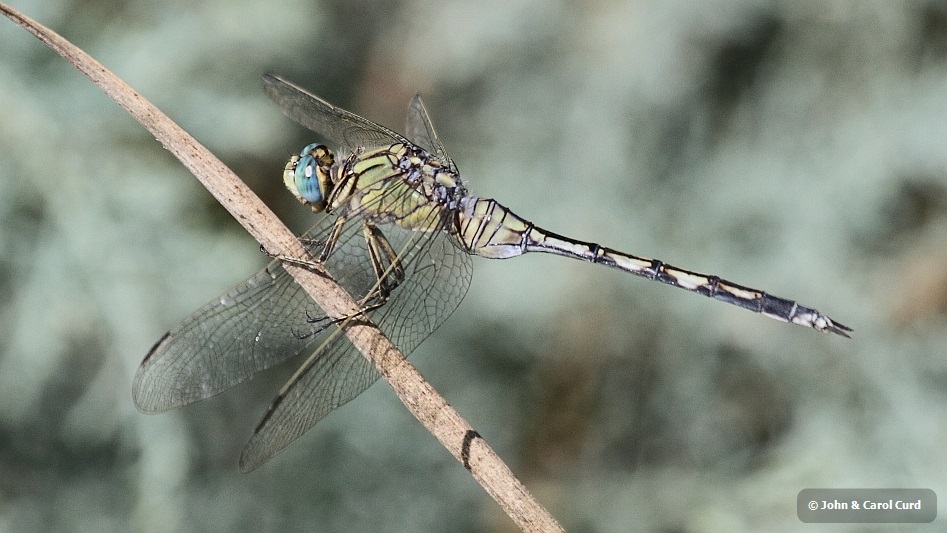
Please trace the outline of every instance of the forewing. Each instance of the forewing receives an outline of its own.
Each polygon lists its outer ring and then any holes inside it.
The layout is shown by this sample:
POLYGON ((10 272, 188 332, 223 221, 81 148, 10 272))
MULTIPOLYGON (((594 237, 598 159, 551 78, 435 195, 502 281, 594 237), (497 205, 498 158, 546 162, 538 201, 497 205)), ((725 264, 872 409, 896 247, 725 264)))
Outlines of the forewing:
POLYGON ((410 102, 406 120, 405 134, 410 141, 434 155, 448 166, 450 170, 457 172, 456 167, 447 152, 445 147, 438 137, 421 98, 420 94, 416 94, 410 102))
MULTIPOLYGON (((393 291, 389 300, 384 306, 369 313, 372 320, 405 355, 409 354, 456 309, 469 287, 471 275, 470 257, 453 244, 449 235, 441 230, 426 233, 409 231, 393 225, 386 225, 381 228, 395 250, 399 252, 406 276, 405 281, 393 291)), ((273 403, 248 443, 239 463, 242 471, 253 470, 307 431, 331 411, 356 397, 378 379, 378 375, 368 360, 354 348, 341 330, 324 351, 306 362, 273 403)))
MULTIPOLYGON (((183 406, 215 395, 262 371, 316 346, 325 339, 320 332, 331 325, 324 312, 275 259, 264 269, 236 287, 205 305, 165 335, 148 353, 137 371, 133 385, 133 400, 142 412, 159 412, 183 406)), ((334 279, 355 298, 362 298, 375 282, 371 267, 355 257, 356 248, 342 246, 346 253, 332 256, 326 265, 335 272, 334 279)), ((324 237, 333 225, 335 217, 325 217, 303 237, 316 240, 324 237)), ((348 226, 339 239, 342 243, 360 238, 357 224, 348 226)), ((320 240, 311 249, 317 255, 322 249, 320 240)))
POLYGON ((217 394, 247 379, 255 373, 277 364, 301 352, 318 338, 319 325, 306 323, 307 315, 318 317, 324 313, 299 287, 278 262, 274 260, 263 270, 235 288, 204 306, 164 336, 145 357, 134 378, 132 399, 142 412, 160 412, 192 403, 217 394), (306 339, 299 339, 302 334, 311 334, 306 339))
POLYGON ((263 74, 263 88, 273 102, 277 104, 285 115, 305 127, 319 134, 329 141, 351 151, 360 147, 370 149, 397 143, 407 142, 405 138, 389 129, 331 104, 300 87, 278 76, 271 74, 263 74))

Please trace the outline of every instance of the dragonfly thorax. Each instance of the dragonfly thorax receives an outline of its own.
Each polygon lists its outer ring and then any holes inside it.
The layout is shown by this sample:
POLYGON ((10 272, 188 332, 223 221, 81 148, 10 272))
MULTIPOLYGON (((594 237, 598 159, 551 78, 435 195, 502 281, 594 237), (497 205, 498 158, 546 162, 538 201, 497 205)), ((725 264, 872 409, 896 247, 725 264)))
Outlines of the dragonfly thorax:
POLYGON ((333 170, 332 179, 336 188, 326 209, 330 212, 347 204, 350 209, 361 210, 374 213, 375 220, 381 223, 390 222, 413 229, 425 229, 436 212, 455 210, 466 193, 461 180, 455 171, 421 148, 409 143, 398 143, 367 151, 357 150, 333 170), (414 225, 421 219, 425 220, 421 228, 414 225))
POLYGON ((435 202, 451 210, 457 209, 460 201, 467 193, 460 176, 447 164, 423 149, 414 145, 401 145, 404 151, 398 162, 398 166, 404 173, 403 179, 410 185, 416 188, 431 202, 435 202))

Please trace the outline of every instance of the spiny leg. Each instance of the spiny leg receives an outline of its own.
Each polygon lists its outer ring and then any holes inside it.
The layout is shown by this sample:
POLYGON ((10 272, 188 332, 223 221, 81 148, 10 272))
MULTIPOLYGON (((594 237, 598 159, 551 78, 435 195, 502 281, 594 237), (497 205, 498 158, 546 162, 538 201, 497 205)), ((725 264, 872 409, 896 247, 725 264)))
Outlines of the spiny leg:
MULTIPOLYGON (((331 319, 336 324, 341 324, 357 316, 382 307, 388 300, 392 291, 404 281, 405 275, 403 266, 392 246, 381 230, 366 221, 363 226, 363 236, 365 240, 370 261, 375 275, 376 281, 359 303, 359 310, 342 317, 331 319)), ((308 322, 313 323, 328 319, 328 317, 313 319, 307 318, 308 322)), ((331 239, 327 242, 327 246, 334 241, 331 239)))
POLYGON ((365 297, 362 302, 364 304, 373 300, 375 301, 368 305, 373 309, 379 307, 387 302, 391 292, 405 280, 405 273, 402 264, 387 238, 377 227, 366 222, 362 231, 368 245, 369 255, 377 281, 374 287, 365 297))
POLYGON ((316 240, 301 238, 298 240, 305 246, 310 247, 316 245, 321 245, 322 249, 318 256, 314 257, 314 261, 305 260, 281 254, 271 252, 261 245, 260 248, 261 252, 270 257, 283 262, 313 271, 315 266, 323 264, 331 254, 337 244, 345 225, 348 220, 345 216, 339 216, 335 221, 328 237, 324 240, 316 240))
MULTIPOLYGON (((334 222, 328 236, 323 240, 317 240, 302 238, 298 240, 312 252, 312 246, 321 246, 322 250, 311 260, 301 259, 271 252, 261 245, 260 251, 268 256, 276 259, 285 264, 289 264, 303 268, 320 275, 328 275, 319 269, 331 255, 341 236, 349 219, 345 216, 338 216, 334 222)), ((339 324, 367 310, 362 308, 358 312, 338 318, 327 316, 312 317, 307 310, 306 323, 315 324, 328 321, 335 324, 339 324)), ((304 339, 321 330, 300 334, 294 334, 297 338, 304 339)))
POLYGON ((323 243, 323 248, 317 259, 318 263, 324 263, 331 254, 335 247, 348 219, 344 216, 338 216, 329 235, 323 243))

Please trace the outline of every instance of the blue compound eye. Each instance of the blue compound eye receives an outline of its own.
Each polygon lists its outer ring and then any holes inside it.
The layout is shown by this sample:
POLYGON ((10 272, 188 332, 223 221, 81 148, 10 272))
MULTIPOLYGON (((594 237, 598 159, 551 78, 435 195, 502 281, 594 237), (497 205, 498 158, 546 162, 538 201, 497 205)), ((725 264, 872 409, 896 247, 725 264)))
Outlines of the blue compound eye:
POLYGON ((317 175, 317 163, 314 157, 308 153, 304 153, 296 164, 294 175, 294 179, 298 196, 303 199, 308 203, 317 204, 323 201, 324 197, 317 175))
POLYGON ((283 178, 284 185, 296 196, 299 201, 310 206, 316 213, 327 209, 326 201, 331 195, 334 184, 331 177, 332 169, 335 168, 334 155, 325 146, 314 143, 305 147, 300 154, 291 158, 284 167, 283 178))

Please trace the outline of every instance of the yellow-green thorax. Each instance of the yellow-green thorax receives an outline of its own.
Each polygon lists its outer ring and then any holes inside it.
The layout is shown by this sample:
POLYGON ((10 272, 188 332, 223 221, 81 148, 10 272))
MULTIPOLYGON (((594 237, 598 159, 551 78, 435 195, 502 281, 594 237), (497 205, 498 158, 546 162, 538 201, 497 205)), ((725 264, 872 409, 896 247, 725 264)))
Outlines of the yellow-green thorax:
POLYGON ((292 158, 284 168, 284 183, 300 202, 310 205, 315 212, 359 213, 376 224, 394 224, 406 229, 417 231, 433 231, 444 228, 448 217, 456 210, 460 200, 466 193, 460 177, 443 163, 420 148, 409 144, 400 143, 365 151, 357 150, 337 164, 334 156, 325 146, 312 144, 306 147, 300 155, 292 158))

